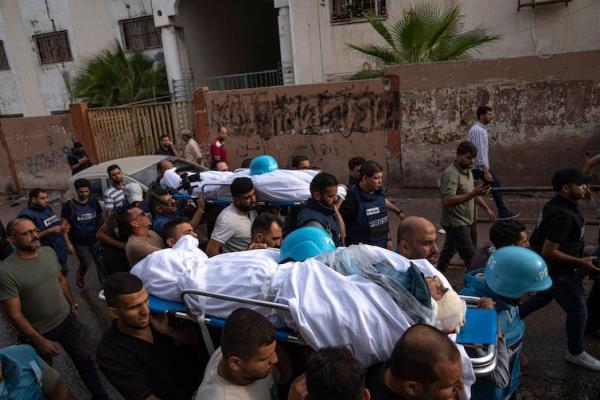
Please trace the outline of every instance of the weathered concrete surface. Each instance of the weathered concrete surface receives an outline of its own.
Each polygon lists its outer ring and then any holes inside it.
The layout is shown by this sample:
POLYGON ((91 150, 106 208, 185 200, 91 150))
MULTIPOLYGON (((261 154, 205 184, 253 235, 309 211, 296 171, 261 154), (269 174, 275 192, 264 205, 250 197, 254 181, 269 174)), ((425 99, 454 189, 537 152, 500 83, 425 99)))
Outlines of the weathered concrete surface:
POLYGON ((391 84, 386 91, 381 80, 353 81, 325 84, 277 87, 221 92, 196 92, 198 97, 204 96, 204 102, 197 112, 199 137, 214 137, 220 123, 230 127, 229 145, 232 166, 236 168, 244 158, 270 152, 284 164, 296 154, 306 154, 317 165, 339 176, 346 175, 346 160, 358 154, 375 159, 387 167, 386 175, 394 184, 409 187, 436 187, 439 174, 454 157, 457 144, 466 138, 478 105, 487 104, 494 108, 496 119, 489 127, 491 166, 506 185, 546 185, 554 170, 562 166, 583 164, 585 152, 600 148, 600 59, 600 51, 556 55, 550 58, 526 57, 521 58, 395 66, 385 69, 391 84))
POLYGON ((552 172, 560 166, 581 165, 586 151, 600 148, 600 69, 600 51, 556 55, 546 59, 531 57, 465 62, 455 62, 397 66, 386 69, 386 75, 397 76, 400 96, 398 128, 402 146, 401 183, 405 186, 436 186, 439 173, 453 157, 457 144, 466 138, 470 127, 475 120, 476 107, 484 103, 494 108, 495 120, 490 126, 490 164, 497 174, 507 185, 547 185, 552 172))
POLYGON ((361 81, 314 85, 303 85, 205 93, 208 129, 213 138, 216 134, 218 126, 224 125, 229 128, 230 134, 227 144, 229 150, 231 166, 235 168, 246 158, 266 153, 274 155, 286 167, 294 155, 303 154, 309 157, 314 164, 341 177, 347 173, 347 160, 354 155, 359 155, 385 163, 386 136, 384 130, 389 115, 384 99, 382 82, 378 80, 361 81))
MULTIPOLYGON (((71 174, 66 158, 67 153, 72 144, 73 130, 70 115, 59 115, 40 117, 10 118, 2 119, 2 128, 8 148, 11 154, 21 188, 28 189, 39 187, 46 189, 64 189, 71 174)), ((3 147, 0 151, 0 167, 4 173, 0 174, 0 192, 4 192, 8 185, 13 182, 7 165, 5 149, 3 147)))

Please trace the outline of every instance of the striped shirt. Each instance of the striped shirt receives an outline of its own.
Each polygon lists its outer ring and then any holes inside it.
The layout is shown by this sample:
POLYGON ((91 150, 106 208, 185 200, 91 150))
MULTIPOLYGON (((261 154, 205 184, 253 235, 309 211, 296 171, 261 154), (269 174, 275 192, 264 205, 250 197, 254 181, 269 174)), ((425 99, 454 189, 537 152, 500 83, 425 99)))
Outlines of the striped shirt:
POLYGON ((124 206, 125 200, 124 189, 120 189, 115 187, 112 185, 104 191, 103 197, 104 199, 104 207, 105 211, 109 212, 117 208, 120 208, 124 206))
POLYGON ((468 141, 472 143, 476 146, 478 153, 475 162, 475 168, 482 169, 483 165, 484 166, 490 167, 488 152, 488 133, 486 125, 482 124, 481 122, 477 121, 470 129, 468 135, 468 141))

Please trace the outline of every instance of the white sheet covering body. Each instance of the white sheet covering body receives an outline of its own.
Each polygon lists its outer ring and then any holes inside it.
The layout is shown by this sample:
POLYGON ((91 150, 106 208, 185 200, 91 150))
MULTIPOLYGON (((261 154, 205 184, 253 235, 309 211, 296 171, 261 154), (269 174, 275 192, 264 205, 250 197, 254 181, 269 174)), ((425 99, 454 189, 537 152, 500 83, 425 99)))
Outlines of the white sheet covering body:
MULTIPOLYGON (((192 183, 193 190, 192 197, 199 197, 203 189, 208 199, 230 200, 231 196, 229 186, 234 179, 240 177, 251 177, 256 191, 258 201, 290 201, 299 202, 304 201, 310 197, 310 183, 318 171, 312 170, 277 170, 266 174, 250 176, 248 169, 239 169, 234 172, 228 172, 208 171, 200 173, 201 181, 192 183)), ((176 172, 176 167, 166 171, 161 181, 161 186, 172 189, 177 189, 181 184, 181 178, 176 172)), ((340 184, 337 194, 344 199, 346 195, 346 188, 340 184)))
MULTIPOLYGON (((134 266, 131 271, 142 279, 151 294, 165 299, 179 301, 181 290, 196 289, 253 299, 273 301, 290 306, 290 313, 279 312, 261 307, 248 306, 268 317, 277 327, 289 327, 298 331, 310 346, 316 349, 326 346, 350 345, 357 359, 368 366, 388 359, 396 342, 407 328, 413 324, 383 288, 359 276, 344 276, 332 270, 315 258, 300 262, 278 263, 279 251, 274 249, 258 250, 224 254, 208 259, 197 247, 197 240, 185 235, 174 247, 153 253, 134 266)), ((217 317, 225 318, 241 304, 193 296, 192 306, 217 317)), ((396 253, 374 246, 360 245, 374 263, 388 261, 400 271, 406 271, 410 265, 409 261, 396 253)), ((466 399, 470 396, 470 387, 475 380, 470 360, 462 347, 458 346, 462 357, 466 399)), ((438 275, 446 287, 450 287, 447 279, 426 260, 411 260, 425 276, 438 275)))

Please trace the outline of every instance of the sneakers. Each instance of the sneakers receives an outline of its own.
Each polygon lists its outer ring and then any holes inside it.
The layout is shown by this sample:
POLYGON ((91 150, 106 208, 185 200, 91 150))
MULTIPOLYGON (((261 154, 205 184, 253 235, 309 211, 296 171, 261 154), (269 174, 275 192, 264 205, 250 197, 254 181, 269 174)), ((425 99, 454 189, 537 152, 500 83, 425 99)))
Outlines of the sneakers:
POLYGON ((600 360, 595 358, 584 351, 578 355, 573 355, 568 352, 565 357, 566 361, 585 368, 595 371, 600 371, 600 360))
POLYGON ((509 210, 505 213, 500 215, 497 219, 499 220, 514 219, 519 217, 521 213, 520 211, 518 212, 514 212, 509 210))

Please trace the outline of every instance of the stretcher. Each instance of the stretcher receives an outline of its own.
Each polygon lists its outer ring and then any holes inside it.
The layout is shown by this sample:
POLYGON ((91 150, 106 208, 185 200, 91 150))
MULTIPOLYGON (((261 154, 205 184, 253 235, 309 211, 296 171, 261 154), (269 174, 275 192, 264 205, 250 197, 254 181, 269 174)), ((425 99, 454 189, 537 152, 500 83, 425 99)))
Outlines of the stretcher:
MULTIPOLYGON (((302 205, 303 201, 271 201, 259 199, 257 195, 256 205, 259 206, 285 207, 292 206, 298 206, 302 205)), ((205 203, 210 204, 224 206, 228 206, 233 200, 229 197, 225 197, 223 198, 218 197, 214 198, 207 198, 205 203)), ((173 198, 177 200, 190 200, 195 198, 192 195, 184 191, 178 190, 173 193, 173 198)), ((224 186, 229 187, 229 184, 205 184, 201 186, 201 192, 206 194, 205 187, 208 186, 224 186)))
MULTIPOLYGON (((470 358, 476 378, 488 375, 496 369, 497 359, 497 335, 498 331, 496 311, 475 308, 480 298, 469 296, 460 296, 468 305, 466 312, 465 323, 455 341, 464 346, 470 358), (470 356, 476 352, 477 356, 470 356), (475 350, 470 353, 469 349, 475 350)), ((193 310, 190 304, 190 296, 201 296, 214 298, 220 300, 265 307, 286 312, 291 311, 287 305, 262 300, 250 299, 198 290, 183 290, 181 293, 182 301, 178 302, 162 299, 152 295, 149 296, 149 307, 151 312, 157 314, 169 313, 178 318, 198 322, 207 351, 212 354, 215 348, 207 327, 222 329, 226 320, 203 314, 201 311, 193 310)), ((276 341, 305 345, 304 340, 294 331, 287 329, 276 329, 276 341)), ((101 291, 99 297, 104 301, 104 295, 101 291)))

